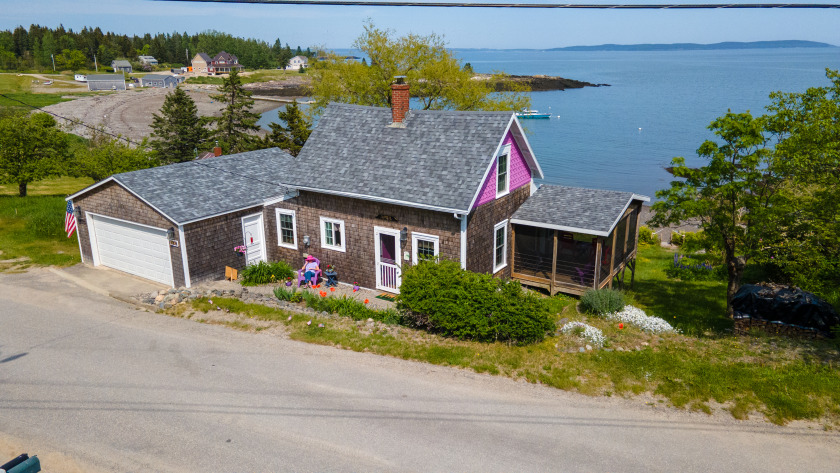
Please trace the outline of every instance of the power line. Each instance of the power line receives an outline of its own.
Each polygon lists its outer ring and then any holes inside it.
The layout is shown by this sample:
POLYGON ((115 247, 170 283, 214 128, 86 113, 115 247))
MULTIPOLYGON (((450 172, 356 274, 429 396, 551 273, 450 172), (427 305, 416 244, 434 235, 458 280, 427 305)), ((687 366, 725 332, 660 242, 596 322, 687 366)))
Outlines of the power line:
MULTIPOLYGON (((37 106, 32 105, 4 94, 0 93, 0 97, 17 102, 23 105, 53 116, 90 129, 95 131, 135 145, 140 146, 141 144, 120 135, 116 135, 95 127, 89 125, 79 120, 65 117, 37 106)), ((195 159, 196 160, 184 161, 189 163, 203 166, 210 169, 235 175, 242 178, 284 188, 288 190, 288 186, 275 182, 268 181, 225 169, 215 167, 195 159)))
POLYGON ((126 141, 127 143, 139 146, 142 143, 137 143, 132 141, 127 138, 120 135, 117 135, 87 124, 80 120, 65 117, 40 107, 29 104, 15 98, 7 96, 7 95, 0 93, 0 97, 2 97, 39 111, 46 113, 60 119, 68 121, 74 124, 88 128, 96 132, 111 136, 117 139, 126 141))
POLYGON ((762 3, 682 4, 581 4, 559 3, 494 3, 399 1, 392 1, 320 0, 156 0, 160 1, 169 1, 215 3, 296 5, 313 6, 344 6, 417 7, 452 8, 498 8, 521 9, 629 9, 633 10, 670 9, 840 9, 840 4, 814 3, 762 3))

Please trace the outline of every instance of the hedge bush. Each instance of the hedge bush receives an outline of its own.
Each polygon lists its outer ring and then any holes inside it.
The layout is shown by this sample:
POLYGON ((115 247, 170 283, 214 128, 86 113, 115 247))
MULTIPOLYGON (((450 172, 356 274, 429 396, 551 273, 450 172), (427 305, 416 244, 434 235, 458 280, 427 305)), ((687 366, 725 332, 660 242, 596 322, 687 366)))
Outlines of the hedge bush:
POLYGON ((656 245, 660 245, 660 239, 659 235, 653 232, 653 230, 646 226, 640 226, 639 229, 639 241, 641 244, 656 245))
POLYGON ((580 300, 580 307, 583 312, 602 315, 609 313, 621 311, 625 306, 624 294, 620 291, 608 288, 601 289, 592 289, 585 291, 580 300))
POLYGON ((241 284, 245 286, 265 284, 282 281, 289 277, 292 277, 296 275, 295 271, 286 263, 282 261, 269 263, 261 261, 259 263, 247 266, 239 272, 239 280, 241 284))
POLYGON ((502 341, 524 344, 539 342, 545 337, 546 332, 554 328, 547 304, 539 297, 524 291, 518 282, 500 280, 489 275, 463 270, 456 261, 425 261, 404 270, 397 305, 410 324, 446 336, 487 342, 502 341))

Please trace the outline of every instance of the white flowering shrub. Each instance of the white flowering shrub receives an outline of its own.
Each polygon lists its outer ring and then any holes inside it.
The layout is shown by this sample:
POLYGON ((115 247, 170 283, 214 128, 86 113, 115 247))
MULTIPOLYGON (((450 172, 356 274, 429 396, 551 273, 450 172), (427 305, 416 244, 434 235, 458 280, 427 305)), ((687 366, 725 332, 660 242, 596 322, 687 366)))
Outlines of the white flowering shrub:
POLYGON ((581 322, 569 322, 564 325, 561 330, 563 334, 570 334, 579 332, 579 336, 594 345, 600 347, 605 343, 606 339, 601 330, 597 328, 581 322))
POLYGON ((677 332, 668 322, 661 318, 653 316, 648 316, 643 310, 628 304, 623 310, 606 314, 605 318, 612 321, 622 322, 633 325, 647 332, 654 333, 677 332))

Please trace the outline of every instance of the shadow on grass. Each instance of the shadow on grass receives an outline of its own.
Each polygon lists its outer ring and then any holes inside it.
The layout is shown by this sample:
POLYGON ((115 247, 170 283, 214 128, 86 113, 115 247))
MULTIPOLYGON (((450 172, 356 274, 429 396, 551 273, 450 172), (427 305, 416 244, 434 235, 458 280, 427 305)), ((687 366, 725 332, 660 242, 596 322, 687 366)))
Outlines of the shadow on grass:
POLYGON ((649 314, 663 318, 686 334, 700 336, 710 331, 718 334, 732 328, 732 322, 726 315, 726 294, 725 283, 717 281, 682 281, 667 278, 664 271, 672 261, 673 253, 666 249, 655 247, 642 247, 639 253, 639 269, 635 279, 633 289, 628 291, 632 296, 636 304, 642 306, 649 314))

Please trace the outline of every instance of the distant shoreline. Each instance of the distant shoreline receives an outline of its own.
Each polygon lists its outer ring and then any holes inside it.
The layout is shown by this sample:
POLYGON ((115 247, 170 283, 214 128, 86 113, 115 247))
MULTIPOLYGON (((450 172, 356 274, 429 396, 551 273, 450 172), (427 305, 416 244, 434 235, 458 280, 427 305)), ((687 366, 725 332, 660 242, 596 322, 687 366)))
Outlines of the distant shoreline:
POLYGON ((709 44, 689 43, 655 44, 632 44, 628 45, 614 44, 606 44, 590 46, 573 46, 547 49, 546 51, 679 51, 702 50, 733 50, 756 49, 777 49, 800 48, 833 48, 838 47, 827 43, 797 40, 782 40, 776 41, 734 42, 722 42, 709 44))

